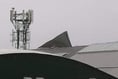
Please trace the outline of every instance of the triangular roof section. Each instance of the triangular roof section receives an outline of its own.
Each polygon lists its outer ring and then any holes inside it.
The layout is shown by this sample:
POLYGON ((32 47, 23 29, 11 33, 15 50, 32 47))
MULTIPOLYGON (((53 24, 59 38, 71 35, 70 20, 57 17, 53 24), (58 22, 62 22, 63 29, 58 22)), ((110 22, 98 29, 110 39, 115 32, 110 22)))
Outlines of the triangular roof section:
POLYGON ((38 48, 43 47, 49 48, 62 47, 72 47, 68 34, 68 32, 66 31, 62 33, 53 39, 47 42, 38 48))

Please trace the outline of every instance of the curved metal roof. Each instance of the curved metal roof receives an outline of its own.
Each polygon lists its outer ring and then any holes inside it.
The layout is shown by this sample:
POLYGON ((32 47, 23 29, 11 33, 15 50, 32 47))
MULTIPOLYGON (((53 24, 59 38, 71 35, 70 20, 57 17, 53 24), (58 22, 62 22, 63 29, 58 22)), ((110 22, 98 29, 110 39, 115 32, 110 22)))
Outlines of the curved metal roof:
POLYGON ((117 78, 110 75, 95 68, 86 64, 82 63, 78 61, 76 61, 69 59, 61 57, 49 55, 43 54, 38 54, 31 52, 33 53, 20 53, 4 54, 0 55, 0 78, 3 79, 23 79, 25 77, 35 78, 37 77, 47 79, 117 79, 117 78))

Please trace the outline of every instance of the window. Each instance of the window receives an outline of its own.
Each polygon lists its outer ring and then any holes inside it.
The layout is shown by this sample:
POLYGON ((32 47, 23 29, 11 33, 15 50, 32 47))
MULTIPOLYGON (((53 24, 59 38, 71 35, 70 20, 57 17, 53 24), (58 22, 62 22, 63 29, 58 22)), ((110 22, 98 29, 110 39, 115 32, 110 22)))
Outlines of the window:
POLYGON ((36 77, 36 79, 45 79, 42 77, 36 77))
MULTIPOLYGON (((32 77, 24 77, 24 79, 34 79, 32 77)), ((36 77, 35 79, 44 79, 44 77, 36 77)))
POLYGON ((97 79, 95 78, 88 78, 91 79, 97 79))
POLYGON ((24 79, 32 79, 32 77, 24 77, 24 79))

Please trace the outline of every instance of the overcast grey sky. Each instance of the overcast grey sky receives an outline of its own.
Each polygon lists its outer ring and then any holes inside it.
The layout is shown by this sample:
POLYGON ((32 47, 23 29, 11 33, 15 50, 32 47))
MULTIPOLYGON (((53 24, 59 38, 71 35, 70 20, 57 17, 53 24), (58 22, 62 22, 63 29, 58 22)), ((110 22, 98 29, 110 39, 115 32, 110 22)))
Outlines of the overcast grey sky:
POLYGON ((0 16, 0 48, 12 48, 10 40, 11 39, 10 34, 13 27, 13 26, 9 19, 9 12, 12 7, 16 7, 14 8, 19 11, 24 9, 25 10, 32 9, 34 12, 34 22, 30 25, 31 35, 31 48, 36 48, 43 44, 49 40, 50 40, 56 36, 64 31, 68 31, 69 35, 71 41, 73 46, 80 45, 90 44, 95 43, 110 42, 114 41, 118 41, 118 0, 0 0, 0 11, 1 9, 0 16))

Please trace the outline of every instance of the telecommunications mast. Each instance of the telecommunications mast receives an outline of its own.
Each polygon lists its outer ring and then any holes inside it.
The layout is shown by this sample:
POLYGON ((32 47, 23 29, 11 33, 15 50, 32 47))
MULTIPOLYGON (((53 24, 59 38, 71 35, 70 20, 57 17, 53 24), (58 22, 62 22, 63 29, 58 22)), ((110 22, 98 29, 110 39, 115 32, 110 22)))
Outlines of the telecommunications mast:
POLYGON ((28 10, 26 13, 24 10, 20 13, 17 13, 17 11, 15 11, 15 8, 12 8, 10 11, 10 20, 12 23, 14 27, 14 29, 12 31, 12 45, 16 47, 14 48, 20 49, 24 49, 25 50, 30 48, 30 35, 29 26, 32 22, 33 11, 32 10, 28 10))

